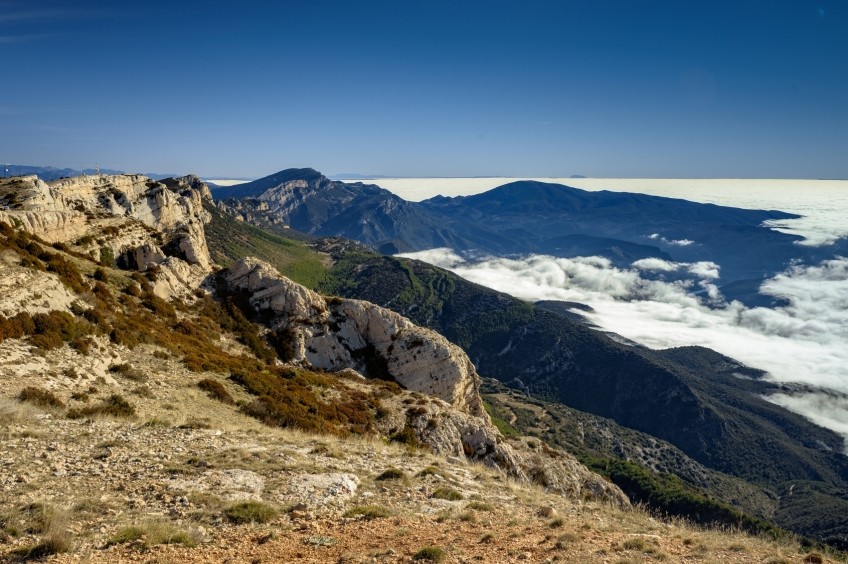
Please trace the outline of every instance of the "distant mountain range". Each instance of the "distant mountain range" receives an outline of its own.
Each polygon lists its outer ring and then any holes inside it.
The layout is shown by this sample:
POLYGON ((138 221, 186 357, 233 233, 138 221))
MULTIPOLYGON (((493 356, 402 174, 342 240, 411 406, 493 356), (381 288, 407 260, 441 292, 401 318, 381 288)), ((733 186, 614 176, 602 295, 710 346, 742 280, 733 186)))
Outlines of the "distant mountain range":
POLYGON ((628 267, 636 260, 650 258, 689 263, 707 260, 720 264, 723 295, 753 305, 770 305, 769 299, 757 293, 760 281, 786 269, 793 261, 816 262, 848 251, 848 241, 842 240, 833 248, 799 246, 800 237, 763 227, 764 221, 799 217, 782 211, 748 210, 633 193, 590 192, 558 184, 529 181, 512 182, 478 195, 448 198, 440 196, 420 202, 410 202, 374 184, 338 182, 308 169, 290 169, 235 187, 216 189, 212 194, 230 210, 260 225, 285 225, 308 234, 320 236, 341 236, 365 243, 387 254, 447 247, 464 254, 506 256, 545 254, 561 257, 604 256, 620 267, 628 267))
MULTIPOLYGON (((7 176, 37 175, 40 179, 47 181, 56 180, 61 178, 79 176, 85 174, 90 176, 99 172, 93 168, 87 168, 82 170, 67 168, 58 168, 50 166, 38 166, 26 165, 6 164, 5 167, 0 167, 0 175, 7 176)), ((153 179, 159 179, 180 176, 175 174, 152 173, 146 172, 141 174, 153 179)), ((124 171, 104 168, 100 168, 99 173, 108 175, 115 174, 124 174, 124 171)))

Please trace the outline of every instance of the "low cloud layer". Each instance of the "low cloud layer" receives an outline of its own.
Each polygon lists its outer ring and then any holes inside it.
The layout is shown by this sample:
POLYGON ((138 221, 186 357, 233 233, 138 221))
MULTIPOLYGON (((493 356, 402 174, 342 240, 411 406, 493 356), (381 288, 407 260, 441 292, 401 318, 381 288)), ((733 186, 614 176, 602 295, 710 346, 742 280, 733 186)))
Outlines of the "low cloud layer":
POLYGON ((662 242, 669 245, 680 246, 688 246, 694 243, 694 241, 688 239, 676 240, 667 239, 667 238, 657 233, 654 233, 646 237, 649 239, 662 242))
MULTIPOLYGON (((469 280, 526 300, 563 300, 581 302, 592 306, 594 313, 584 314, 599 326, 652 348, 697 345, 708 347, 755 367, 768 371, 770 379, 783 382, 800 382, 848 394, 848 259, 838 258, 814 266, 796 267, 764 282, 762 292, 786 300, 787 305, 779 308, 749 308, 738 302, 725 303, 716 285, 721 271, 714 263, 675 263, 658 259, 639 260, 629 269, 614 268, 607 259, 598 257, 560 258, 536 255, 521 259, 490 258, 470 263, 448 249, 436 249, 406 255, 451 270, 469 280), (693 279, 666 281, 646 278, 648 271, 655 273, 687 272, 693 279), (692 292, 705 290, 707 298, 698 298, 692 292)), ((848 437, 848 400, 812 394, 801 396, 774 396, 770 399, 848 437)))

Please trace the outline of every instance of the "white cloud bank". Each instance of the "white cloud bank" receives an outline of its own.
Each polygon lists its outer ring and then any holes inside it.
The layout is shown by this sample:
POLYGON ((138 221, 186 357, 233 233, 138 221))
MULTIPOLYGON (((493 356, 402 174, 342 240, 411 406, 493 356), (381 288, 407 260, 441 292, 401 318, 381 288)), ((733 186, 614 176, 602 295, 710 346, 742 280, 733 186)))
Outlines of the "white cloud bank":
MULTIPOLYGON (((708 347, 752 366, 769 372, 769 378, 783 382, 800 382, 848 394, 848 259, 842 258, 826 261, 817 266, 795 267, 765 282, 761 291, 773 296, 784 298, 788 305, 777 308, 749 308, 738 302, 724 303, 715 282, 719 275, 718 266, 712 263, 674 263, 657 259, 645 259, 635 262, 631 269, 614 268, 607 259, 598 257, 560 258, 536 255, 521 259, 489 258, 471 263, 446 248, 403 255, 451 270, 469 280, 526 300, 564 300, 585 303, 594 309, 593 313, 580 312, 600 327, 652 348, 697 345, 708 347), (685 271, 700 279, 669 282, 642 278, 642 271, 669 272, 685 271), (690 291, 705 288, 714 308, 709 307, 690 291)), ((770 396, 772 400, 848 437, 848 400, 811 394, 790 396, 770 396)))

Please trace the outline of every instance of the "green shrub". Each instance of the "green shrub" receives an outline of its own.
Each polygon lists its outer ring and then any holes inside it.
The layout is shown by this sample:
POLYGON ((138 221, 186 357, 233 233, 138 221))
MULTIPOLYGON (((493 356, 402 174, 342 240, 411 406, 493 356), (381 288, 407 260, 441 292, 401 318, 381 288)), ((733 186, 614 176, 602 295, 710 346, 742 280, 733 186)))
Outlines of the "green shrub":
POLYGON ((45 253, 46 259, 47 271, 56 273, 64 284, 72 290, 78 293, 82 293, 88 290, 83 278, 76 266, 71 262, 57 254, 45 253))
POLYGON ((465 498, 461 493, 454 489, 446 486, 442 486, 433 490, 431 497, 433 498, 454 501, 461 500, 465 498))
POLYGON ((484 511, 489 512, 494 510, 494 508, 491 504, 484 502, 476 501, 472 501, 466 505, 466 509, 469 509, 477 511, 484 511))
POLYGON ((113 268, 115 267, 115 261, 114 252, 111 247, 105 246, 101 246, 99 254, 99 262, 101 266, 113 268))
POLYGON ((13 550, 11 554, 24 560, 41 560, 53 555, 69 552, 72 547, 71 536, 67 533, 59 533, 49 535, 36 545, 21 547, 13 550))
POLYGON ((245 501, 234 505, 226 509, 224 512, 225 517, 230 521, 237 524, 250 523, 265 523, 274 519, 278 513, 275 508, 267 504, 256 501, 245 501))
POLYGON ((333 376, 304 370, 278 367, 269 367, 264 370, 252 370, 240 369, 233 372, 230 378, 256 397, 254 401, 242 407, 242 411, 271 426, 292 427, 307 431, 329 433, 343 436, 373 432, 375 401, 371 396, 361 391, 346 386, 333 376), (319 397, 322 389, 334 389, 335 400, 329 402, 319 397))
POLYGON ((444 549, 432 546, 427 546, 416 552, 413 556, 413 560, 418 561, 425 561, 429 562, 440 563, 444 561, 446 557, 446 553, 444 549))
POLYGON ((375 480, 379 481, 396 480, 403 480, 407 478, 407 475, 403 471, 396 468, 389 468, 377 476, 375 480))

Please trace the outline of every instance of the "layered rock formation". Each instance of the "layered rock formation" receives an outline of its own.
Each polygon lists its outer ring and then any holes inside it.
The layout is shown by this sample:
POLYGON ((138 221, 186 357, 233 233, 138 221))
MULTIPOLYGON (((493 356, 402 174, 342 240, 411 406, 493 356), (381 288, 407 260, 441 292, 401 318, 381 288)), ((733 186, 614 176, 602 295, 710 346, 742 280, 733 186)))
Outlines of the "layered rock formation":
POLYGON ((0 180, 0 219, 52 243, 63 243, 108 262, 114 259, 120 267, 143 271, 160 265, 165 273, 155 285, 157 293, 165 297, 196 287, 212 267, 204 231, 204 224, 210 220, 203 208, 204 199, 212 200, 208 188, 197 177, 191 176, 153 181, 143 175, 94 175, 77 177, 46 183, 34 176, 20 177, 0 180))
POLYGON ((282 276, 268 264, 252 257, 235 263, 219 275, 225 292, 245 292, 256 313, 267 320, 271 329, 285 334, 292 342, 292 362, 308 367, 350 374, 354 370, 369 377, 395 380, 409 391, 424 393, 412 408, 408 404, 408 395, 385 399, 386 414, 379 423, 382 434, 410 433, 438 453, 481 461, 495 466, 517 479, 541 484, 554 491, 585 497, 605 499, 618 504, 628 504, 626 496, 581 465, 570 455, 520 441, 507 441, 494 426, 484 409, 479 391, 480 380, 472 363, 462 350, 434 331, 417 326, 403 316, 366 301, 323 297, 282 276))
POLYGON ((486 418, 479 395, 479 378, 471 362, 462 350, 434 331, 417 326, 400 315, 366 301, 325 298, 282 276, 268 264, 253 258, 246 258, 232 265, 222 276, 230 290, 245 290, 250 293, 250 303, 257 311, 273 314, 273 329, 286 328, 293 341, 293 362, 331 371, 352 368, 373 377, 390 377, 406 388, 440 398, 457 409, 476 417, 486 418))

